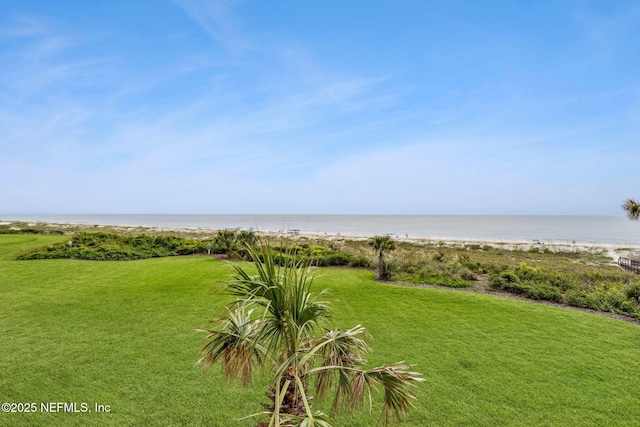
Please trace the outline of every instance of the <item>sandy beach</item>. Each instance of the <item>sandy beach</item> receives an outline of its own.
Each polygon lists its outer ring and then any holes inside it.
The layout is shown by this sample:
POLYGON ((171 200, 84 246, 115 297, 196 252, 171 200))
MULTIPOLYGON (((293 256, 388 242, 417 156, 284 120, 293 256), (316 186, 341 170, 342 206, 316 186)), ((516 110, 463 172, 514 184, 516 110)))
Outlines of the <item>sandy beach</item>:
MULTIPOLYGON (((445 238, 390 234, 395 241, 424 245, 437 244, 452 247, 461 247, 473 245, 487 246, 509 250, 518 250, 527 251, 533 248, 547 249, 553 252, 606 252, 615 261, 621 256, 637 256, 640 252, 640 245, 618 245, 598 243, 592 243, 545 240, 505 240, 445 238)), ((153 226, 78 223, 66 222, 44 222, 36 221, 32 222, 10 221, 0 221, 0 226, 4 226, 17 231, 24 228, 35 227, 70 234, 79 231, 112 231, 124 233, 174 234, 196 238, 206 239, 216 234, 221 228, 195 227, 153 226)), ((317 232, 294 230, 245 229, 239 228, 225 228, 225 230, 239 230, 252 231, 260 235, 297 240, 349 240, 362 241, 370 239, 374 235, 364 234, 336 233, 317 232)))

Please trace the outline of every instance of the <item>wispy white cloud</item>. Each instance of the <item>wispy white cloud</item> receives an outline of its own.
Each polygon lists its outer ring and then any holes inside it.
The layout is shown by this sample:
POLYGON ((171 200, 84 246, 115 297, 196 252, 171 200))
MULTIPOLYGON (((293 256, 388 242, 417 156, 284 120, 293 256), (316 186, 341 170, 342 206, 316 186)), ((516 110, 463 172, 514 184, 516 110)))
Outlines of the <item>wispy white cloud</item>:
POLYGON ((199 26, 221 46, 232 53, 240 53, 252 47, 252 43, 246 38, 238 28, 238 21, 234 14, 234 9, 244 2, 237 0, 216 0, 212 1, 192 0, 174 0, 174 3, 181 7, 190 18, 197 22, 199 26))
MULTIPOLYGON (((588 89, 562 90, 562 82, 545 86, 529 75, 464 82, 440 88, 430 81, 401 80, 402 73, 374 67, 356 69, 331 61, 285 32, 247 29, 242 19, 243 2, 199 2, 176 1, 176 11, 185 11, 184 27, 169 28, 166 39, 147 41, 147 47, 164 52, 143 63, 138 62, 139 49, 128 50, 128 34, 87 34, 40 18, 10 18, 0 32, 0 41, 20 41, 0 46, 0 124, 2 130, 0 168, 5 175, 21 177, 16 184, 0 186, 4 199, 23 203, 21 210, 75 212, 297 212, 406 213, 565 212, 581 210, 593 196, 578 181, 587 181, 592 189, 612 185, 605 175, 629 166, 640 153, 632 147, 629 123, 637 120, 638 85, 627 82, 588 89), (627 151, 612 154, 600 149, 604 136, 627 151), (29 202, 20 193, 31 193, 29 202), (188 44, 191 49, 174 48, 188 44)), ((624 189, 616 188, 605 197, 617 198, 624 189)))
MULTIPOLYGON (((586 212, 607 213, 594 208, 594 199, 599 199, 604 207, 624 196, 625 188, 617 188, 620 182, 608 176, 613 166, 629 171, 640 152, 637 148, 623 154, 590 147, 574 147, 568 150, 562 147, 550 148, 542 158, 534 146, 515 146, 510 137, 499 140, 430 140, 406 146, 379 149, 346 157, 318 171, 316 175, 292 189, 301 206, 312 206, 326 213, 347 212, 351 213, 482 214, 499 212, 513 214, 544 214, 586 212), (306 196, 304 188, 314 188, 313 194, 306 196)), ((288 203, 287 208, 294 209, 294 203, 288 203)), ((297 213, 305 213, 303 208, 297 213)))
POLYGON ((261 71, 258 63, 233 59, 240 51, 252 48, 249 37, 243 34, 233 13, 238 2, 179 2, 189 16, 215 40, 231 51, 228 58, 221 58, 203 50, 195 55, 190 53, 152 73, 124 67, 125 58, 118 52, 87 53, 91 38, 66 34, 53 26, 30 24, 31 31, 11 31, 28 38, 27 44, 18 51, 0 55, 0 61, 13 62, 13 71, 0 78, 0 82, 11 96, 4 97, 0 110, 0 120, 6 132, 5 144, 14 146, 18 143, 39 149, 30 151, 14 150, 14 156, 41 160, 30 164, 32 168, 46 168, 45 161, 54 161, 78 173, 101 172, 157 179, 180 171, 187 178, 213 169, 215 174, 261 178, 270 173, 277 175, 293 170, 301 171, 325 162, 324 157, 332 157, 331 148, 345 143, 337 135, 357 134, 357 127, 372 127, 370 122, 346 126, 328 124, 340 114, 357 115, 359 111, 385 107, 398 101, 394 92, 381 90, 389 77, 356 76, 324 69, 303 48, 288 42, 272 46, 260 46, 263 55, 275 64, 273 71, 261 71), (140 102, 150 94, 181 83, 193 72, 203 72, 207 76, 198 92, 190 96, 183 94, 165 107, 140 102), (225 68, 229 67, 249 74, 262 96, 258 101, 237 97, 245 80, 229 74, 225 68), (323 132, 334 137, 323 141, 323 132))

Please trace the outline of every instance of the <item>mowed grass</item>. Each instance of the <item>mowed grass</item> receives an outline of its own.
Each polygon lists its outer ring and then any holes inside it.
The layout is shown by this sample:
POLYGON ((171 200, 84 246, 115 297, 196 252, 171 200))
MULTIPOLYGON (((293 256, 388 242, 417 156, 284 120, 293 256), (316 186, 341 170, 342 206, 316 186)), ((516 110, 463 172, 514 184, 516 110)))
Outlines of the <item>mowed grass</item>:
MULTIPOLYGON (((66 239, 62 237, 3 235, 0 244, 0 402, 38 403, 38 413, 0 413, 0 426, 109 425, 177 425, 254 426, 256 421, 238 419, 261 410, 266 374, 247 390, 236 384, 225 385, 217 368, 205 375, 194 365, 203 344, 203 335, 193 332, 221 313, 229 298, 217 292, 232 270, 223 262, 204 256, 180 257, 122 262, 99 262, 64 260, 14 261, 15 256, 32 247, 66 239), (40 402, 70 402, 109 405, 110 413, 40 413, 40 402)), ((590 426, 637 426, 640 419, 640 326, 577 311, 484 295, 455 291, 392 286, 375 282, 369 270, 317 269, 316 288, 329 288, 336 326, 346 328, 362 323, 371 334, 370 366, 403 360, 414 364, 427 380, 416 389, 416 409, 403 421, 402 426, 590 426)), ((380 424, 379 407, 374 401, 374 411, 335 415, 336 425, 360 427, 380 424)), ((315 402, 315 406, 329 412, 328 405, 315 402)))

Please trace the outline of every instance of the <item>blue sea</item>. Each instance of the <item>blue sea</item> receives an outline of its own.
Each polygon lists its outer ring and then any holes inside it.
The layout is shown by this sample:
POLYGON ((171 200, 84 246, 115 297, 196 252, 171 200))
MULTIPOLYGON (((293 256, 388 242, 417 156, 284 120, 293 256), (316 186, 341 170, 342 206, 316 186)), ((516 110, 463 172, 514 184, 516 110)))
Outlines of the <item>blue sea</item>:
POLYGON ((239 215, 175 214, 19 214, 0 214, 0 220, 18 220, 32 222, 80 223, 87 224, 223 229, 234 228, 276 231, 298 230, 302 233, 339 234, 349 236, 368 236, 384 234, 396 234, 401 237, 436 239, 503 241, 528 242, 535 239, 550 243, 585 243, 624 246, 640 246, 640 222, 628 220, 625 216, 511 215, 270 215, 248 214, 239 215))

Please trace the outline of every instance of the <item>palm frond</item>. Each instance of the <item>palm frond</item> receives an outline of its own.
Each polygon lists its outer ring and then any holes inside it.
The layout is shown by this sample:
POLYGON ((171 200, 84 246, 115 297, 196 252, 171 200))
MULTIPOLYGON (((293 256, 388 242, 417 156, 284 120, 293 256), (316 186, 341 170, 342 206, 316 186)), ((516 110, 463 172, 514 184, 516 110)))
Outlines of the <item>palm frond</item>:
POLYGON ((396 245, 393 239, 389 236, 373 236, 367 243, 377 251, 381 253, 385 251, 396 250, 396 245))
POLYGON ((352 396, 352 404, 360 404, 362 401, 362 396, 366 389, 382 387, 384 394, 384 402, 382 416, 386 425, 392 412, 399 421, 401 414, 408 412, 413 406, 411 400, 416 399, 410 392, 410 387, 416 387, 416 383, 424 381, 420 373, 410 371, 411 366, 399 362, 394 364, 378 367, 358 374, 363 378, 358 378, 356 382, 359 384, 359 389, 354 389, 352 396))
POLYGON ((640 202, 633 199, 627 199, 621 206, 626 212, 629 219, 636 220, 640 220, 640 202))
POLYGON ((258 249, 249 245, 245 247, 253 261, 258 275, 249 275, 242 265, 233 264, 235 271, 234 280, 228 282, 228 293, 238 298, 238 304, 257 305, 266 308, 260 339, 270 351, 282 348, 286 349, 288 355, 295 353, 302 343, 306 340, 328 320, 330 313, 327 303, 321 300, 323 293, 316 294, 311 291, 313 275, 308 265, 302 259, 291 258, 289 263, 282 267, 275 262, 274 255, 269 245, 263 242, 258 249))
POLYGON ((197 331, 207 333, 206 339, 207 343, 202 350, 203 356, 198 360, 197 364, 202 364, 205 371, 219 361, 222 365, 222 371, 227 381, 238 377, 244 385, 250 384, 253 374, 254 365, 262 366, 265 351, 257 340, 260 332, 260 319, 252 320, 251 316, 252 310, 246 311, 241 306, 232 311, 228 312, 228 318, 218 319, 223 324, 221 329, 217 330, 198 329, 197 331))
POLYGON ((358 325, 346 331, 336 330, 327 331, 318 341, 316 346, 307 354, 311 356, 317 355, 322 358, 321 369, 317 370, 316 389, 319 398, 323 398, 327 390, 332 388, 337 380, 336 394, 334 398, 334 410, 338 406, 341 397, 350 393, 352 380, 351 370, 343 368, 352 368, 363 365, 367 362, 362 356, 369 352, 370 348, 360 336, 364 334, 365 330, 362 326, 358 325))

